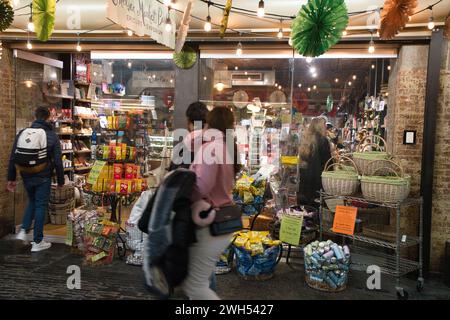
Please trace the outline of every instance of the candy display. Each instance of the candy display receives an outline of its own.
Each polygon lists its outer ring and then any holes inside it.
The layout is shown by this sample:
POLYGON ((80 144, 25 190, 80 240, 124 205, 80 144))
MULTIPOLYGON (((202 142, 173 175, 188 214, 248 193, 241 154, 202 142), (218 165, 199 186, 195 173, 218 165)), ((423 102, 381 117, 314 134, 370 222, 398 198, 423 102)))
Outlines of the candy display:
POLYGON ((114 143, 110 143, 109 145, 105 145, 97 148, 97 152, 96 157, 101 160, 118 161, 127 161, 134 162, 136 159, 136 147, 128 146, 123 143, 117 145, 114 143))
POLYGON ((307 284, 311 287, 319 290, 335 292, 344 290, 346 287, 350 263, 350 250, 348 246, 340 246, 330 240, 322 242, 316 241, 309 244, 304 248, 305 278, 307 284))
POLYGON ((65 243, 70 246, 74 247, 80 251, 84 251, 84 244, 85 226, 93 223, 97 221, 99 217, 99 213, 95 210, 75 209, 73 212, 69 213, 67 220, 67 235, 65 243))
POLYGON ((223 274, 227 273, 231 271, 234 259, 234 254, 233 247, 230 245, 221 255, 218 262, 216 264, 215 274, 223 274))
POLYGON ((116 239, 119 229, 119 225, 113 222, 106 220, 98 220, 87 225, 85 231, 85 263, 92 265, 99 265, 108 264, 113 261, 116 239))
POLYGON ((146 180, 141 178, 139 174, 140 170, 140 165, 115 163, 111 164, 105 165, 98 176, 95 183, 91 187, 90 191, 95 192, 126 194, 141 192, 148 188, 146 180))
POLYGON ((266 188, 266 179, 261 177, 255 176, 249 176, 244 174, 241 178, 236 181, 235 187, 233 191, 233 199, 236 203, 242 204, 243 210, 244 215, 252 215, 257 213, 261 210, 264 203, 264 195, 266 188))
POLYGON ((278 256, 280 252, 280 248, 281 242, 278 240, 272 240, 269 235, 268 231, 261 232, 255 231, 251 231, 247 232, 239 232, 236 237, 233 243, 233 247, 236 258, 236 262, 238 274, 247 280, 266 280, 272 277, 277 261, 278 256))

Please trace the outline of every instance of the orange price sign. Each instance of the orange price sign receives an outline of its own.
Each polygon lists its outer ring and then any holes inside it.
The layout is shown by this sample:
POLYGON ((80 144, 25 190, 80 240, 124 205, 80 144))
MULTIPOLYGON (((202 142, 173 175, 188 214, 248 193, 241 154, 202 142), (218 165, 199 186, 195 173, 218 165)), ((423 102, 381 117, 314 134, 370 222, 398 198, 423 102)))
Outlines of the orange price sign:
POLYGON ((349 235, 354 235, 354 231, 357 213, 357 207, 341 206, 336 206, 336 210, 333 225, 332 232, 339 233, 349 235))

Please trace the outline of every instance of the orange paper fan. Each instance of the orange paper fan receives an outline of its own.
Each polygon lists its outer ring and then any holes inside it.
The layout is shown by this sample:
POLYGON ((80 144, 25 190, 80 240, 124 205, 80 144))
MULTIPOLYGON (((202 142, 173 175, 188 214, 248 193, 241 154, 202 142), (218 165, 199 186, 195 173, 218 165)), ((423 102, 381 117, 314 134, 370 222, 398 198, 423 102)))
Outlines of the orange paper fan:
POLYGON ((409 17, 413 15, 416 8, 418 4, 418 0, 386 0, 383 8, 382 13, 380 27, 380 38, 384 40, 389 40, 395 37, 401 29, 403 29, 409 20, 409 17))

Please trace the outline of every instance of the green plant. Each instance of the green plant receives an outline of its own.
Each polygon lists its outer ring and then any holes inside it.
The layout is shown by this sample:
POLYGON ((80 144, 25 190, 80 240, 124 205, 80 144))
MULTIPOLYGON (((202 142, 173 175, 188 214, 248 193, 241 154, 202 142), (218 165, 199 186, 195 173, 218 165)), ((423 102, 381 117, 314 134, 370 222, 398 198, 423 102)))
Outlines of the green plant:
POLYGON ((4 0, 0 0, 0 32, 2 32, 9 28, 9 27, 12 23, 14 19, 14 13, 13 9, 9 4, 8 2, 4 0))
POLYGON ((347 26, 349 21, 347 9, 344 0, 309 0, 307 4, 303 5, 292 25, 292 33, 291 35, 294 49, 303 56, 312 57, 316 57, 321 55, 327 51, 341 39, 342 33, 347 26))
POLYGON ((186 46, 184 46, 180 53, 174 53, 173 56, 173 60, 176 66, 182 69, 189 69, 194 66, 197 60, 197 54, 195 50, 190 47, 186 46))
POLYGON ((50 37, 53 32, 54 28, 55 20, 55 14, 56 0, 33 0, 32 4, 33 12, 33 21, 35 26, 35 30, 37 38, 42 41, 47 41, 50 37))

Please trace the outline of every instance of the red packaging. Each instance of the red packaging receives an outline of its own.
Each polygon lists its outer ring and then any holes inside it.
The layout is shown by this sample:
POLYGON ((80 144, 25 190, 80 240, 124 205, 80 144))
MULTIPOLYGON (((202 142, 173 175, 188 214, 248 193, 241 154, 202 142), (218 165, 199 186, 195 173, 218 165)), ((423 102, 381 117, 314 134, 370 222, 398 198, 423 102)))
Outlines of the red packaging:
POLYGON ((114 169, 114 179, 121 179, 123 174, 123 165, 121 164, 115 164, 113 165, 114 169))
POLYGON ((140 165, 134 165, 133 168, 133 177, 131 178, 135 179, 138 178, 139 166, 140 165))
POLYGON ((126 164, 125 167, 125 178, 128 179, 133 179, 134 175, 134 167, 136 167, 132 164, 126 164))

